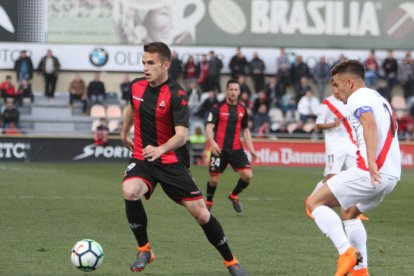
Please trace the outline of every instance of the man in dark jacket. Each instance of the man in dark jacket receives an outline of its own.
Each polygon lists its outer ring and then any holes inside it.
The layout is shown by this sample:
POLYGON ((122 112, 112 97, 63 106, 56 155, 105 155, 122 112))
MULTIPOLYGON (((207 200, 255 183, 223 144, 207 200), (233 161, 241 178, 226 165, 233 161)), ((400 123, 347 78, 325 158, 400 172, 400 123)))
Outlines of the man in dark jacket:
POLYGON ((60 68, 60 63, 57 57, 55 57, 50 49, 49 49, 46 54, 40 61, 38 68, 39 71, 43 74, 45 82, 45 96, 49 98, 53 98, 54 96, 57 81, 58 75, 60 68))
POLYGON ((28 55, 27 57, 27 51, 25 50, 21 50, 19 58, 15 61, 14 65, 14 69, 16 72, 17 78, 20 85, 23 79, 28 80, 32 79, 33 75, 33 64, 31 59, 28 55))

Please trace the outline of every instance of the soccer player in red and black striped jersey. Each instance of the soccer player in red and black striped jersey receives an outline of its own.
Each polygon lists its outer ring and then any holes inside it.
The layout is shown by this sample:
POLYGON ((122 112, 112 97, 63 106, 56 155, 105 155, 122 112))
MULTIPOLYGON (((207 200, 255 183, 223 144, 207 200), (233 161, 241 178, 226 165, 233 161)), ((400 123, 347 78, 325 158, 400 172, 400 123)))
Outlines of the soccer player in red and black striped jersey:
POLYGON ((213 106, 207 119, 206 134, 211 147, 211 153, 209 170, 210 176, 207 186, 206 201, 207 208, 211 210, 213 203, 214 194, 221 175, 229 164, 241 175, 235 187, 228 197, 231 201, 236 212, 242 211, 238 198, 238 194, 248 186, 251 180, 253 175, 249 161, 241 143, 240 136, 242 134, 253 159, 256 159, 256 153, 252 143, 251 134, 248 125, 248 116, 246 108, 237 102, 240 94, 240 84, 234 80, 228 80, 226 88, 226 100, 213 106))
POLYGON ((138 244, 138 252, 135 260, 131 265, 130 269, 134 272, 142 271, 147 264, 153 261, 155 257, 150 247, 147 231, 147 216, 141 198, 149 199, 158 183, 172 200, 184 206, 200 225, 211 244, 220 252, 229 271, 233 275, 243 276, 247 274, 232 254, 220 223, 213 217, 207 209, 201 192, 188 170, 189 156, 186 146, 188 127, 188 109, 186 95, 183 89, 174 81, 168 77, 168 72, 171 62, 171 52, 166 44, 159 42, 155 42, 144 45, 143 61, 145 78, 135 79, 131 84, 131 104, 126 108, 123 128, 121 132, 121 139, 124 145, 133 152, 123 179, 123 192, 128 222, 138 244), (129 132, 134 125, 134 139, 129 138, 129 132))

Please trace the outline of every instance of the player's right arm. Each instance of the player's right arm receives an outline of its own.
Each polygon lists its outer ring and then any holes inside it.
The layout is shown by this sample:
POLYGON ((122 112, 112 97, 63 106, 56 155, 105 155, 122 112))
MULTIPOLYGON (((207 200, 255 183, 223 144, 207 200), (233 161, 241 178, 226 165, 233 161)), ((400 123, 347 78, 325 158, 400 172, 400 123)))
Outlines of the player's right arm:
POLYGON ((206 136, 210 144, 213 155, 218 156, 221 154, 221 149, 215 141, 214 138, 214 124, 210 123, 207 123, 206 128, 206 136))
POLYGON ((213 155, 218 156, 221 154, 221 149, 214 139, 214 129, 217 123, 218 123, 218 119, 219 109, 217 105, 214 105, 211 109, 208 116, 207 120, 206 129, 206 136, 210 144, 211 150, 213 154, 213 155))
POLYGON ((128 150, 133 151, 134 144, 132 139, 129 136, 130 131, 134 121, 134 111, 131 105, 128 105, 126 108, 124 117, 124 121, 122 129, 120 134, 122 143, 128 150))

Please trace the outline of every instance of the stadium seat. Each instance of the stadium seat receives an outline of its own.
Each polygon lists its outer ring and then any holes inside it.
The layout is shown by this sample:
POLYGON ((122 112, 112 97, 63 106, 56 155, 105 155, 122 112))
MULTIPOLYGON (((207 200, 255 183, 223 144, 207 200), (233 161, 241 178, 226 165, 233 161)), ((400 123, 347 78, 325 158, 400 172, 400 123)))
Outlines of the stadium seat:
POLYGON ((93 132, 95 131, 97 127, 100 123, 99 119, 96 119, 92 121, 91 127, 91 131, 93 132))
POLYGON ((298 123, 294 122, 290 123, 287 125, 287 130, 289 134, 293 133, 298 127, 298 123))
POLYGON ((395 110, 395 114, 397 118, 402 118, 405 114, 407 110, 408 107, 405 98, 401 95, 394 95, 391 99, 391 105, 394 110, 395 110))
POLYGON ((122 117, 122 111, 120 106, 118 105, 110 105, 107 107, 106 114, 107 118, 112 119, 121 119, 122 117))
POLYGON ((314 130, 315 126, 315 123, 313 122, 306 122, 303 126, 302 128, 304 132, 309 133, 310 133, 314 130))
POLYGON ((268 114, 270 118, 272 123, 275 122, 283 122, 284 120, 284 118, 283 113, 281 109, 276 107, 271 107, 268 113, 268 114))
POLYGON ((97 104, 92 106, 90 112, 90 116, 93 118, 99 118, 106 117, 106 113, 105 108, 103 105, 99 105, 97 104))
POLYGON ((110 132, 114 132, 114 130, 118 127, 120 120, 115 119, 113 120, 109 120, 108 125, 109 130, 110 132))

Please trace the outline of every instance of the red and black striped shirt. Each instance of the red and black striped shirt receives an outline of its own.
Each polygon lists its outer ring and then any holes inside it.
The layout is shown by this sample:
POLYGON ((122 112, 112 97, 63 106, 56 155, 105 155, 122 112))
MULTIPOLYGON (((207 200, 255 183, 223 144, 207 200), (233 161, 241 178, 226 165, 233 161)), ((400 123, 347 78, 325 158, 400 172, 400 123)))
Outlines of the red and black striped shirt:
POLYGON ((214 132, 215 130, 215 140, 218 145, 223 149, 234 150, 241 149, 242 145, 240 140, 241 130, 248 127, 248 116, 246 108, 242 104, 231 105, 225 101, 214 105, 211 110, 206 123, 211 123, 215 125, 214 132))
MULTIPOLYGON (((150 87, 146 78, 140 78, 134 80, 131 84, 131 104, 134 111, 134 149, 132 157, 139 160, 144 160, 143 153, 143 149, 148 145, 159 146, 167 142, 171 137, 175 135, 175 126, 181 126, 188 127, 188 106, 185 91, 174 81, 169 79, 164 83, 157 87, 150 87)), ((186 144, 178 149, 163 154, 156 162, 163 164, 171 164, 181 162, 188 166, 189 160, 189 153, 186 144)))

